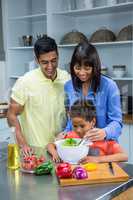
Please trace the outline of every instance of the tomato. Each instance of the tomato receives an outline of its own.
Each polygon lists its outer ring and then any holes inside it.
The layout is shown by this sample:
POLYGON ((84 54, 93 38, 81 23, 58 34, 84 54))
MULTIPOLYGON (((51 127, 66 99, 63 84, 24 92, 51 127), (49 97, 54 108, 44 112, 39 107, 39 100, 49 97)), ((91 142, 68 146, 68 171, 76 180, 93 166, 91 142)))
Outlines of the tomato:
POLYGON ((42 155, 39 159, 39 161, 43 163, 45 161, 45 157, 43 156, 42 155))
POLYGON ((70 131, 70 133, 69 131, 65 137, 66 138, 80 138, 76 132, 72 131, 70 131))

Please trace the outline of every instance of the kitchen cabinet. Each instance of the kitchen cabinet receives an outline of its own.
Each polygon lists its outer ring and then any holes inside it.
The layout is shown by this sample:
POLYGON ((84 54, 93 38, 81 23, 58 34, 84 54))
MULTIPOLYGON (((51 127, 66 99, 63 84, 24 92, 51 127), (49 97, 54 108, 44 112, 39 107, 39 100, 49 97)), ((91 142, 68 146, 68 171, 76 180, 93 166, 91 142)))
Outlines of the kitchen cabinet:
MULTIPOLYGON (((29 70, 29 64, 34 58, 33 49, 33 45, 24 46, 24 42, 22 37, 25 35, 27 36, 31 35, 33 39, 32 45, 37 37, 37 35, 43 34, 47 34, 55 38, 58 44, 60 56, 59 65, 61 68, 65 68, 70 61, 71 56, 74 48, 76 44, 60 45, 60 41, 64 34, 73 30, 77 30, 83 32, 89 39, 93 32, 102 27, 105 27, 113 31, 117 35, 120 30, 125 26, 132 24, 133 18, 133 2, 129 1, 124 1, 127 3, 116 4, 112 5, 108 4, 105 5, 102 3, 107 1, 100 1, 98 5, 100 7, 85 8, 79 9, 74 5, 73 1, 67 0, 22 0, 24 1, 16 0, 4 0, 2 1, 5 25, 4 28, 5 38, 7 38, 6 45, 7 72, 7 76, 9 85, 12 85, 17 78, 22 75, 29 70)), ((108 67, 108 73, 113 79, 117 81, 123 95, 132 96, 133 74, 133 58, 132 60, 133 52, 133 40, 129 41, 123 41, 109 42, 97 43, 93 44, 97 47, 101 60, 101 62, 108 67), (126 70, 127 72, 125 76, 120 78, 113 77, 114 75, 112 66, 120 64, 126 65, 126 70)), ((96 5, 95 1, 92 2, 96 5)), ((74 1, 78 2, 77 0, 74 1)))

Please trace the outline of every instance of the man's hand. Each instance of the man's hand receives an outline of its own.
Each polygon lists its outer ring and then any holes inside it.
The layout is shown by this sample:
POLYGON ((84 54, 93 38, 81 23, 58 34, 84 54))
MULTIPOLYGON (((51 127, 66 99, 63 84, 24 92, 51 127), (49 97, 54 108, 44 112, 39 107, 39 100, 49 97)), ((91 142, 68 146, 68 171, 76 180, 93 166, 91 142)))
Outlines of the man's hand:
POLYGON ((102 129, 98 128, 94 128, 92 129, 87 131, 84 137, 86 138, 86 137, 91 141, 95 141, 104 140, 105 136, 106 138, 106 132, 102 129))
POLYGON ((27 145, 23 145, 22 147, 21 145, 21 151, 23 156, 31 156, 34 152, 32 148, 27 145))

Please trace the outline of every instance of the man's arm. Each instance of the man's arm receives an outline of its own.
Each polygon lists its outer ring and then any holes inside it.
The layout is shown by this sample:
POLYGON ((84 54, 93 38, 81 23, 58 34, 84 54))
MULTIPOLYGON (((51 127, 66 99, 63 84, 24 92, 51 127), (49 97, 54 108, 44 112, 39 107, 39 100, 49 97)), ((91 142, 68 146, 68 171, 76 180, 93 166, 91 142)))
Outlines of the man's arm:
POLYGON ((26 146, 24 147, 28 146, 26 141, 22 133, 19 121, 17 117, 17 116, 23 112, 24 107, 22 106, 12 99, 11 99, 7 115, 7 120, 10 127, 13 127, 11 126, 15 127, 16 138, 19 145, 20 146, 24 146, 22 147, 26 146))

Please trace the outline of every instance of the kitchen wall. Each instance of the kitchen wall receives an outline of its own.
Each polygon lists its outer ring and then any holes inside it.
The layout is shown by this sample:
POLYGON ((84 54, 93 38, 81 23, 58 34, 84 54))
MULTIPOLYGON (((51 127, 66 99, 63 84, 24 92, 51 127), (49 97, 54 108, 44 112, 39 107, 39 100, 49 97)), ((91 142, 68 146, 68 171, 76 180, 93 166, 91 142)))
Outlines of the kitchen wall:
POLYGON ((6 72, 5 71, 6 63, 2 61, 0 61, 0 101, 3 101, 7 99, 7 95, 6 92, 7 94, 6 85, 6 72))

